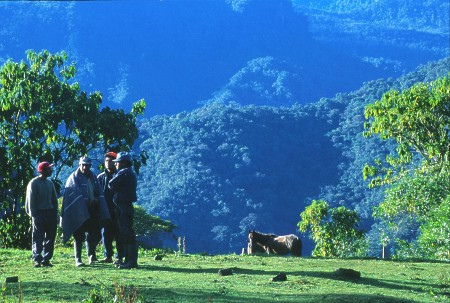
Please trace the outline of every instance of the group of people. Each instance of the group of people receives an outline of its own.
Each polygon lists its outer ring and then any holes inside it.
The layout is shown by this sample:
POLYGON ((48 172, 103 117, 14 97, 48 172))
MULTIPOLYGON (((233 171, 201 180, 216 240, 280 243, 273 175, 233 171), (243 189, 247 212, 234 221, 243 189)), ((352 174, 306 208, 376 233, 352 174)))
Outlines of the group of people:
MULTIPOLYGON (((96 177, 92 171, 92 159, 86 156, 80 158, 78 167, 69 177, 66 182, 60 217, 60 222, 63 232, 63 240, 65 244, 73 235, 74 241, 75 263, 77 267, 85 265, 82 260, 82 252, 83 242, 86 242, 86 247, 89 265, 95 262, 114 263, 116 267, 123 269, 137 268, 138 250, 133 224, 134 213, 133 202, 137 201, 136 189, 137 185, 136 175, 132 169, 132 159, 130 154, 126 152, 107 152, 104 157, 104 164, 105 170, 96 177), (98 260, 96 254, 96 249, 100 241, 100 237, 103 244, 104 259, 98 260), (113 246, 114 240, 116 244, 116 260, 113 260, 114 251, 113 246)), ((49 178, 52 174, 53 163, 42 162, 37 165, 38 176, 34 178, 28 183, 26 195, 26 212, 32 219, 32 247, 34 267, 45 267, 54 266, 49 262, 53 258, 58 218, 57 196, 54 184, 49 178)))

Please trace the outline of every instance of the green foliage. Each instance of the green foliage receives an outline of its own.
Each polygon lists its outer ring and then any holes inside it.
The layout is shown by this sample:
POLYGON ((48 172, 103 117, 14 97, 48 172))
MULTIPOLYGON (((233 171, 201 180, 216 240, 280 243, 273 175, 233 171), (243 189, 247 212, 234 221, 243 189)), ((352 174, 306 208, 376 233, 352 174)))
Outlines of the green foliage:
POLYGON ((146 236, 155 234, 159 232, 171 232, 177 227, 169 221, 165 220, 153 215, 147 213, 147 212, 142 206, 135 205, 134 208, 135 212, 134 217, 134 228, 136 235, 141 236, 146 236))
POLYGON ((0 175, 0 212, 2 221, 0 229, 7 239, 16 239, 11 241, 7 240, 0 243, 4 247, 28 247, 30 242, 28 229, 31 223, 23 215, 23 204, 26 186, 29 180, 33 178, 36 163, 46 160, 57 164, 54 178, 56 187, 59 187, 58 175, 64 167, 71 167, 74 160, 96 148, 106 150, 113 148, 117 150, 130 150, 138 135, 136 124, 137 115, 143 113, 146 104, 142 99, 133 109, 133 113, 126 113, 121 110, 112 110, 107 107, 100 110, 102 95, 98 92, 88 94, 80 89, 79 84, 74 79, 76 72, 75 63, 66 65, 67 57, 65 52, 53 54, 45 50, 39 53, 29 50, 27 54, 28 63, 23 61, 19 63, 7 60, 0 69, 0 160, 3 166, 0 175), (14 238, 17 234, 23 236, 14 238))
POLYGON ((419 260, 426 259, 425 254, 424 256, 423 249, 418 245, 417 241, 410 241, 397 238, 395 241, 397 246, 395 251, 391 258, 394 260, 419 260))
POLYGON ((359 220, 356 211, 352 211, 342 206, 337 208, 329 208, 328 203, 322 200, 313 200, 310 206, 307 206, 304 211, 300 214, 301 220, 298 225, 300 231, 305 232, 310 229, 312 238, 316 245, 312 254, 313 256, 328 257, 350 257, 363 253, 363 243, 364 233, 356 228, 359 220))
POLYGON ((394 138, 398 144, 396 156, 388 156, 386 160, 387 166, 383 166, 381 161, 376 161, 376 166, 366 165, 364 169, 364 177, 372 177, 371 186, 391 184, 387 189, 385 199, 376 210, 375 215, 393 222, 399 216, 406 214, 416 216, 421 226, 421 234, 417 240, 421 250, 427 257, 448 260, 449 256, 449 243, 445 239, 449 237, 448 218, 448 200, 450 196, 450 137, 449 133, 450 117, 450 77, 446 76, 430 83, 419 83, 401 93, 393 91, 387 93, 378 101, 366 108, 366 117, 371 119, 366 125, 366 136, 378 135, 383 139, 394 138))
MULTIPOLYGON (((31 228, 31 223, 29 217, 23 212, 19 214, 16 208, 19 205, 12 193, 8 189, 3 189, 0 193, 0 247, 29 247, 31 243, 31 233, 29 232, 31 228)), ((0 181, 0 183, 0 189, 2 186, 0 181)), ((0 174, 0 180, 2 179, 0 174)))
POLYGON ((446 169, 450 159, 450 142, 449 137, 450 111, 449 107, 450 101, 450 75, 429 83, 419 83, 401 93, 397 91, 391 91, 387 93, 378 101, 366 107, 365 116, 369 120, 365 125, 366 130, 365 136, 377 135, 384 140, 391 138, 395 139, 398 145, 396 150, 398 154, 385 158, 390 167, 366 166, 363 172, 365 178, 372 177, 371 186, 395 182, 396 178, 402 178, 411 168, 406 165, 412 162, 414 153, 418 153, 424 161, 422 169, 432 167, 438 173, 446 169))
POLYGON ((406 175, 387 190, 384 200, 375 211, 376 217, 387 217, 392 218, 398 215, 407 214, 417 216, 421 222, 425 222, 430 219, 434 210, 441 204, 444 199, 450 195, 450 177, 447 169, 447 173, 424 173, 417 171, 412 175, 406 175))
POLYGON ((421 234, 418 242, 423 249, 426 257, 450 261, 450 195, 447 195, 446 199, 435 209, 431 211, 429 220, 424 223, 421 227, 421 234))
POLYGON ((450 57, 437 62, 432 62, 419 68, 415 71, 405 75, 395 80, 391 79, 372 81, 367 83, 357 91, 338 95, 332 100, 346 104, 338 126, 328 134, 332 139, 338 149, 342 152, 344 159, 340 165, 339 180, 337 184, 330 185, 324 188, 318 198, 329 202, 331 206, 338 206, 342 205, 356 210, 364 228, 368 230, 369 255, 378 257, 382 255, 382 246, 380 242, 380 232, 389 235, 391 241, 387 248, 392 255, 397 245, 393 240, 398 237, 409 240, 416 239, 419 232, 419 224, 414 223, 414 218, 407 218, 403 215, 395 219, 392 223, 396 225, 394 229, 387 230, 388 222, 379 222, 382 217, 372 218, 372 210, 378 206, 385 196, 384 192, 387 186, 368 188, 369 179, 363 180, 361 171, 365 164, 371 162, 375 159, 381 159, 380 163, 387 164, 385 160, 386 155, 395 154, 396 143, 394 139, 382 140, 377 136, 363 137, 364 125, 364 110, 367 105, 381 99, 384 93, 392 89, 404 90, 419 82, 430 82, 448 74, 448 67, 450 63, 450 57), (384 225, 381 230, 379 224, 384 225))
MULTIPOLYGON (((421 67, 416 71, 397 79, 370 81, 356 91, 339 95, 330 99, 322 99, 313 104, 282 107, 241 106, 234 103, 216 103, 208 104, 194 111, 181 113, 173 116, 157 116, 141 121, 140 129, 143 139, 140 149, 149 155, 148 165, 142 168, 139 180, 139 203, 151 213, 170 220, 178 226, 177 234, 187 237, 189 251, 206 251, 210 253, 241 252, 249 229, 279 233, 294 230, 298 221, 298 213, 302 211, 312 196, 327 201, 331 207, 343 206, 356 210, 365 230, 370 228, 373 223, 372 210, 384 197, 384 188, 368 189, 368 180, 363 180, 361 172, 364 164, 375 158, 383 159, 387 154, 395 152, 395 140, 382 140, 376 136, 363 138, 364 110, 366 105, 381 98, 383 94, 391 89, 404 89, 417 82, 432 80, 447 74, 450 58, 421 67), (197 237, 212 239, 211 241, 189 241, 197 237)), ((380 256, 381 246, 377 235, 372 246, 372 255, 380 256)), ((402 235, 416 234, 399 231, 402 235)))
POLYGON ((0 247, 30 248, 31 242, 31 224, 30 219, 24 211, 19 214, 15 215, 8 215, 4 216, 0 222, 0 247))

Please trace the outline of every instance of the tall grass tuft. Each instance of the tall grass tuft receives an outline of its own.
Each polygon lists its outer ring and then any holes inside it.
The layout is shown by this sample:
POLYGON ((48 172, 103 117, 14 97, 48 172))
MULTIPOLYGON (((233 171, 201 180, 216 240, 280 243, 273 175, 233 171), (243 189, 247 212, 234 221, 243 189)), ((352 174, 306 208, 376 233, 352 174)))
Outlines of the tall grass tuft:
POLYGON ((0 303, 21 303, 25 301, 23 301, 23 297, 22 288, 20 282, 19 282, 18 286, 17 295, 15 295, 13 290, 11 289, 10 297, 8 297, 6 283, 3 283, 2 286, 0 293, 0 297, 1 299, 0 303))
POLYGON ((137 289, 133 286, 125 287, 124 285, 120 285, 116 282, 114 282, 114 291, 111 290, 103 284, 98 288, 95 288, 89 293, 89 297, 82 302, 86 303, 144 303, 144 301, 139 294, 137 289))

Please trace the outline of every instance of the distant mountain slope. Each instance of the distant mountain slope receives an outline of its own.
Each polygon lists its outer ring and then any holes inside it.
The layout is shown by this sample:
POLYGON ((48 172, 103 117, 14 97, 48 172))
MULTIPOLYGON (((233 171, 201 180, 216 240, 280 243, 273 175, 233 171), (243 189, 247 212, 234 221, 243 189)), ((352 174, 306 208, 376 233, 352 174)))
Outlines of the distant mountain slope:
POLYGON ((376 1, 377 6, 356 2, 361 5, 339 13, 349 1, 339 1, 341 7, 315 7, 313 2, 296 1, 309 4, 296 11, 291 0, 270 1, 238 0, 211 1, 207 0, 151 0, 147 1, 0 1, 0 63, 10 58, 17 60, 24 59, 26 49, 58 51, 67 49, 70 59, 77 62, 81 88, 90 91, 99 90, 104 94, 104 105, 129 109, 132 102, 145 97, 149 105, 146 115, 173 114, 199 107, 199 101, 212 100, 234 100, 242 104, 279 105, 313 102, 321 97, 333 97, 336 93, 358 89, 364 82, 380 78, 396 77, 428 61, 442 58, 448 50, 448 35, 440 24, 448 19, 442 3, 436 7, 429 5, 430 1, 397 4, 393 1, 376 1), (383 19, 386 9, 397 14, 398 18, 383 19), (433 15, 432 23, 422 22, 420 18, 426 20, 433 15))
POLYGON ((388 0, 370 1, 366 0, 354 1, 338 1, 334 0, 324 1, 292 0, 297 9, 308 16, 311 31, 315 37, 327 45, 332 45, 344 53, 351 53, 362 60, 372 64, 377 67, 397 72, 409 71, 418 65, 431 60, 437 60, 448 56, 450 47, 449 43, 449 2, 445 0, 415 1, 401 0, 388 0))
POLYGON ((300 9, 305 9, 321 11, 341 15, 342 17, 351 18, 355 20, 369 20, 380 26, 401 29, 413 29, 420 31, 445 34, 449 34, 449 2, 445 0, 411 1, 409 0, 360 0, 356 1, 328 0, 317 1, 307 0, 292 0, 294 6, 300 9))
MULTIPOLYGON (((191 251, 215 253, 238 252, 245 244, 246 231, 253 229, 280 234, 296 232, 299 215, 311 198, 322 197, 334 206, 343 205, 356 209, 363 219, 367 228, 373 223, 370 215, 371 209, 379 200, 380 191, 369 191, 361 175, 362 165, 377 154, 382 155, 388 152, 391 147, 375 138, 368 140, 362 138, 363 110, 365 105, 381 97, 383 93, 392 88, 403 89, 418 81, 429 81, 446 74, 449 68, 449 59, 430 64, 397 80, 380 80, 367 83, 359 90, 307 105, 294 105, 290 107, 242 106, 235 103, 211 103, 191 112, 185 112, 177 115, 156 117, 143 121, 141 128, 143 142, 139 147, 150 154, 149 166, 143 167, 139 180, 139 202, 152 213, 170 220, 179 226, 177 234, 188 237, 191 251), (198 241, 194 239, 209 239, 209 241, 198 241)), ((310 243, 306 242, 305 252, 311 251, 310 243)))
POLYGON ((324 136, 337 121, 337 115, 319 106, 286 108, 242 106, 235 104, 224 105, 215 103, 190 112, 171 117, 155 117, 143 124, 141 128, 147 138, 140 147, 150 154, 149 165, 142 168, 139 186, 140 201, 150 212, 171 220, 179 226, 178 234, 187 236, 192 251, 223 252, 238 251, 245 243, 245 232, 252 228, 265 229, 278 233, 295 233, 298 212, 302 207, 302 201, 309 196, 318 195, 320 186, 337 182, 337 167, 340 157, 333 153, 332 142, 324 136), (209 241, 193 241, 196 237, 212 239, 209 241))

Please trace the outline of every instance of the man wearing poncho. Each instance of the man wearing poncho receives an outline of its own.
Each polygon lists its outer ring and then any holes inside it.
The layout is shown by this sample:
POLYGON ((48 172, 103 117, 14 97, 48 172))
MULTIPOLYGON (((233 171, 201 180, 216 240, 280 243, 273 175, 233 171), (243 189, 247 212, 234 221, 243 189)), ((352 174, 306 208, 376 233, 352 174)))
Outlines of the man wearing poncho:
POLYGON ((70 175, 66 182, 61 214, 61 226, 63 230, 63 242, 67 242, 72 234, 74 238, 75 262, 77 267, 84 265, 81 258, 82 247, 83 241, 86 241, 86 246, 89 258, 89 264, 98 261, 95 253, 96 247, 100 240, 100 230, 102 222, 111 218, 105 201, 104 196, 96 177, 91 171, 92 161, 89 157, 81 157, 79 163, 79 168, 70 175))

